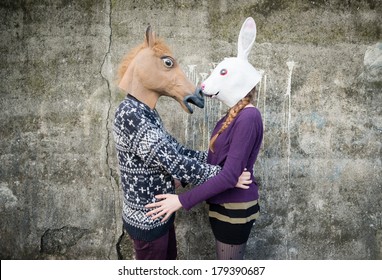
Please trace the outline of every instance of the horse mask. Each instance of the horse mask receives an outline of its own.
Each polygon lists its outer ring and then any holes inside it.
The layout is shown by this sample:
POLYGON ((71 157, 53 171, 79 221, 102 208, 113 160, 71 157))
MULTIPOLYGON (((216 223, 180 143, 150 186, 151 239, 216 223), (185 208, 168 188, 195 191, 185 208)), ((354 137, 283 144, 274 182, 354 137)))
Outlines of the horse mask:
POLYGON ((256 35, 256 25, 253 18, 250 17, 246 19, 241 28, 238 40, 238 52, 237 57, 226 58, 220 63, 216 67, 208 78, 203 82, 201 86, 203 93, 207 96, 218 99, 230 107, 232 107, 249 93, 258 83, 261 79, 261 75, 248 61, 248 55, 255 41, 256 35))
POLYGON ((138 95, 155 100, 160 96, 165 95, 173 98, 180 103, 183 109, 188 113, 194 113, 190 103, 202 108, 204 107, 204 102, 203 95, 200 89, 195 86, 187 77, 175 59, 169 47, 160 39, 155 37, 155 33, 151 31, 151 27, 148 26, 145 36, 145 41, 130 52, 127 55, 122 62, 119 69, 119 88, 125 92, 137 97, 138 95))

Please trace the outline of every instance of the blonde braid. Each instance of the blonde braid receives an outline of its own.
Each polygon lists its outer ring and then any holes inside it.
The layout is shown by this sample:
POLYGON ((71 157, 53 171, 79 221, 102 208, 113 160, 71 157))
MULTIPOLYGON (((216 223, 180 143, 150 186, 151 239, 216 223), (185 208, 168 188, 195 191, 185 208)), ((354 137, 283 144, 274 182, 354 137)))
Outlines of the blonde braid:
POLYGON ((213 153, 214 151, 214 144, 217 138, 220 134, 224 132, 224 131, 231 123, 240 111, 246 106, 251 103, 252 99, 252 97, 255 93, 255 88, 253 88, 247 95, 247 96, 243 98, 228 111, 226 120, 224 122, 222 126, 216 134, 212 137, 210 141, 209 148, 213 153))

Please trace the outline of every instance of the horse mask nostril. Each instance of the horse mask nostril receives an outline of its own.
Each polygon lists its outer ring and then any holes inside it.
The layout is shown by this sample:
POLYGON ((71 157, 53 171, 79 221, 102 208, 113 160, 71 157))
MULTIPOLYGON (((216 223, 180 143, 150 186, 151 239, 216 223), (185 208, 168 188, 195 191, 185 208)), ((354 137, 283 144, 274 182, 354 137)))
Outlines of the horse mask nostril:
POLYGON ((204 108, 204 100, 202 90, 199 88, 197 88, 194 93, 194 94, 186 96, 183 101, 184 105, 186 106, 190 113, 193 113, 193 110, 189 104, 190 103, 200 108, 204 108))

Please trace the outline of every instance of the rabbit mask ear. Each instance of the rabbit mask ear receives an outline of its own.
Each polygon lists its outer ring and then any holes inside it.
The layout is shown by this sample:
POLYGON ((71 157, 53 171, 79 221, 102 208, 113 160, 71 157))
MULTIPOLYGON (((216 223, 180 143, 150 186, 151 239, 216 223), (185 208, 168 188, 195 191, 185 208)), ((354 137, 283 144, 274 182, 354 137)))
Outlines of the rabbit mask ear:
POLYGON ((252 17, 248 17, 243 24, 241 28, 238 40, 238 53, 237 57, 242 59, 247 60, 248 58, 249 53, 255 41, 256 37, 256 24, 253 18, 252 17))

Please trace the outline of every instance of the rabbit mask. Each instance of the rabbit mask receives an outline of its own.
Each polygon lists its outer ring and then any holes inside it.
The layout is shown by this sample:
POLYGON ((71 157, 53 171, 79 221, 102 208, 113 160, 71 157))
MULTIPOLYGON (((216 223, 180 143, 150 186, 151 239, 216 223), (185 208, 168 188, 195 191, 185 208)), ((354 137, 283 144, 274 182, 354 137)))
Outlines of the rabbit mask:
POLYGON ((237 57, 226 58, 214 69, 209 77, 203 82, 201 86, 203 93, 207 96, 218 99, 230 107, 233 107, 236 103, 247 95, 258 83, 261 79, 261 75, 248 61, 248 55, 255 41, 256 35, 256 26, 254 18, 250 17, 246 19, 241 28, 238 40, 238 53, 237 57))

